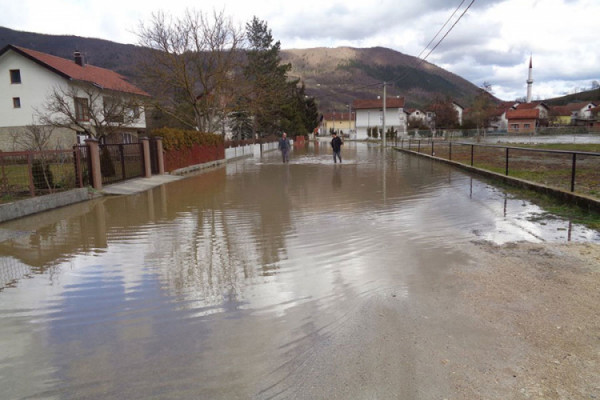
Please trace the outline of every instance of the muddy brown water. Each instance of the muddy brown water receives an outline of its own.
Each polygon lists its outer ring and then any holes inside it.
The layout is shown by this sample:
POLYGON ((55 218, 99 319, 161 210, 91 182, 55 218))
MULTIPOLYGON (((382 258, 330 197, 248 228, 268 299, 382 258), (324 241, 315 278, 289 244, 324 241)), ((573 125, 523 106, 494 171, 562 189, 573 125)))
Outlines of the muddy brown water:
POLYGON ((283 166, 277 153, 244 160, 136 195, 100 199, 0 225, 0 399, 211 398, 439 398, 452 391, 448 379, 431 366, 433 343, 444 337, 461 337, 458 347, 493 340, 487 332, 471 325, 470 317, 450 307, 458 286, 445 273, 449 267, 474 262, 461 248, 462 243, 485 240, 500 244, 512 241, 600 241, 600 233, 552 216, 523 199, 514 198, 474 177, 439 163, 389 151, 384 159, 380 147, 347 142, 342 150, 343 164, 334 165, 329 147, 325 142, 294 150, 289 164, 283 166))

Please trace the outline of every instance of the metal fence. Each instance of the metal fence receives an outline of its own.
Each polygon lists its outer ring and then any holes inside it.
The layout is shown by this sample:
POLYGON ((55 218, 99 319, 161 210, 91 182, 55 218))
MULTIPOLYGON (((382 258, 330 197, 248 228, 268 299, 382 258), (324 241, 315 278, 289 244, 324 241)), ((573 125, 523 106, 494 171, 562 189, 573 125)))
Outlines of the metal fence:
POLYGON ((600 153, 564 150, 554 150, 520 147, 433 140, 409 140, 400 140, 399 147, 488 170, 510 176, 527 180, 563 190, 585 194, 593 197, 600 198, 600 153))
POLYGON ((32 151, 14 152, 0 152, 0 202, 8 202, 28 197, 43 195, 85 186, 89 181, 87 161, 87 151, 76 146, 71 150, 60 150, 37 152, 32 151))
POLYGON ((100 158, 102 181, 103 185, 143 176, 144 174, 144 165, 143 148, 141 143, 134 143, 130 144, 102 144, 99 146, 100 150, 100 158))

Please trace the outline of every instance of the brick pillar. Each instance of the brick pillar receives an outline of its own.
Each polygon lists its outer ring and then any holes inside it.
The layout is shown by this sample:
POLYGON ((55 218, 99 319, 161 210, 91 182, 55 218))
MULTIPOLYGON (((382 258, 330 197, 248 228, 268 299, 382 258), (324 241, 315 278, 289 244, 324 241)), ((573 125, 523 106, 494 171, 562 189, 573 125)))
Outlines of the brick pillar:
POLYGON ((88 157, 90 158, 91 174, 92 187, 97 190, 102 190, 102 181, 101 168, 99 148, 98 139, 86 139, 85 142, 88 147, 89 152, 88 157))
POLYGON ((162 137, 155 137, 155 141, 157 156, 157 158, 159 173, 161 175, 165 173, 164 160, 162 137))
POLYGON ((144 177, 148 178, 152 176, 151 167, 150 149, 149 138, 147 137, 143 137, 141 138, 140 139, 143 147, 144 173, 144 177))

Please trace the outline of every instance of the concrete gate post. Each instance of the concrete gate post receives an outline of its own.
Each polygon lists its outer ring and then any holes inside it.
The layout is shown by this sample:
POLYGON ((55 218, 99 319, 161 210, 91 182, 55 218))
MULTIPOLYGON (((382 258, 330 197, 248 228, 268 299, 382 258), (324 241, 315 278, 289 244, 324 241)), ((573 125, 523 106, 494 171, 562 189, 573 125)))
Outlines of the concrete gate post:
POLYGON ((154 137, 155 141, 157 156, 158 168, 160 176, 161 175, 165 173, 164 160, 163 148, 162 137, 154 137))
POLYGON ((139 139, 141 140, 143 150, 144 170, 144 177, 148 178, 152 176, 151 167, 150 149, 149 138, 147 137, 143 137, 139 139))
POLYGON ((88 147, 91 171, 91 179, 92 187, 97 190, 102 190, 102 181, 101 166, 98 140, 92 138, 84 140, 88 147))

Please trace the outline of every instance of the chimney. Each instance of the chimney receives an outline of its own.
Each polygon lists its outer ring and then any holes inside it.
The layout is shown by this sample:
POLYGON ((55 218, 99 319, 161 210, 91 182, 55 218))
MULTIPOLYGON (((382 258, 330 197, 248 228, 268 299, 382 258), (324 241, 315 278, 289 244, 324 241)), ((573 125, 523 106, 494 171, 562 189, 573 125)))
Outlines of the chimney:
POLYGON ((80 66, 82 66, 84 65, 83 58, 82 54, 78 51, 76 50, 73 54, 75 63, 80 66))

